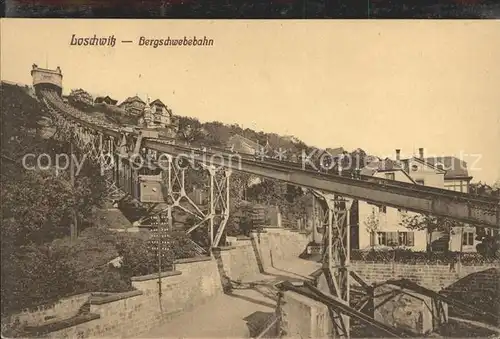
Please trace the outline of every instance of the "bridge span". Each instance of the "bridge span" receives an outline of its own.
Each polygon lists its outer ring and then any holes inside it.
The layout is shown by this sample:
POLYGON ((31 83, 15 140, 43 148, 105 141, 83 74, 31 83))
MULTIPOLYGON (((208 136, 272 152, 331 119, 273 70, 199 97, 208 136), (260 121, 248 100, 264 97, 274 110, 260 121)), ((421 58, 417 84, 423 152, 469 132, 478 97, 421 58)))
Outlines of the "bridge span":
POLYGON ((136 149, 144 148, 176 157, 187 156, 202 164, 208 157, 212 165, 279 180, 300 186, 342 196, 397 208, 401 208, 415 212, 447 217, 479 226, 500 229, 500 199, 492 197, 475 196, 470 194, 431 187, 415 185, 365 176, 357 178, 344 177, 340 175, 327 174, 303 168, 301 164, 267 159, 262 162, 250 155, 239 154, 236 162, 235 155, 221 149, 210 149, 202 151, 198 148, 187 145, 174 144, 172 140, 160 139, 157 135, 151 134, 145 137, 141 137, 141 131, 124 132, 119 126, 109 126, 85 119, 85 114, 77 115, 76 110, 70 108, 67 104, 63 103, 55 92, 46 91, 44 95, 50 105, 58 110, 65 118, 69 119, 82 128, 97 134, 111 138, 115 141, 121 141, 125 137, 141 144, 136 149))

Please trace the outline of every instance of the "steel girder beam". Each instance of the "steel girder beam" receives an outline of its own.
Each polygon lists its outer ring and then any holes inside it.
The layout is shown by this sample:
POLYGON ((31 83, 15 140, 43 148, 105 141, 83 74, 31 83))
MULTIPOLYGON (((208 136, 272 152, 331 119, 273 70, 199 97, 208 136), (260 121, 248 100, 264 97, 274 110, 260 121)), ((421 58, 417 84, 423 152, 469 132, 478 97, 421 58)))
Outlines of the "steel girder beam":
POLYGON ((200 152, 186 146, 173 145, 159 140, 146 140, 145 145, 154 149, 174 155, 188 155, 197 162, 206 162, 209 158, 214 166, 220 166, 260 176, 279 180, 307 188, 320 190, 354 199, 358 199, 372 203, 385 205, 390 207, 401 208, 418 213, 447 217, 467 223, 475 224, 481 227, 488 227, 500 229, 500 200, 492 198, 478 197, 463 193, 453 192, 443 189, 387 181, 370 178, 374 182, 346 177, 323 174, 298 168, 286 163, 281 164, 270 161, 257 161, 250 156, 240 156, 236 162, 233 154, 212 152, 200 152))
MULTIPOLYGON (((258 161, 251 155, 238 155, 238 162, 232 161, 235 155, 223 150, 209 150, 201 154, 189 146, 175 145, 175 141, 159 139, 149 139, 144 142, 145 147, 174 156, 190 154, 195 161, 204 163, 209 156, 213 166, 220 166, 264 177, 276 179, 300 186, 337 194, 343 196, 376 204, 382 204, 390 207, 401 208, 414 212, 452 218, 465 223, 474 224, 480 227, 486 227, 500 229, 500 199, 473 196, 469 194, 448 191, 448 190, 410 184, 369 177, 350 178, 337 175, 324 174, 302 168, 300 164, 287 162, 280 162, 269 159, 265 161, 258 161)), ((116 138, 121 136, 120 128, 106 123, 97 124, 88 120, 82 116, 65 112, 69 119, 76 120, 82 125, 116 138)), ((55 92, 45 96, 50 99, 53 105, 64 106, 62 102, 55 92)), ((139 134, 132 131, 131 134, 139 134)))

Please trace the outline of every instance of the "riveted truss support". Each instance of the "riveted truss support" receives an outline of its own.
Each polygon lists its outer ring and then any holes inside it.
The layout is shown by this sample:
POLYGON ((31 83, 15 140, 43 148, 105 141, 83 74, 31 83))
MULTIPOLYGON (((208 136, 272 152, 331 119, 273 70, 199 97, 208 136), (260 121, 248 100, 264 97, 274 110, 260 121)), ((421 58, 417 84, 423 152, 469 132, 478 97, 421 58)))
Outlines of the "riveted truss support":
MULTIPOLYGON (((81 155, 98 163, 101 168, 101 174, 105 179, 109 196, 115 201, 129 195, 142 205, 146 205, 149 216, 157 215, 163 212, 178 209, 193 216, 198 221, 186 232, 189 234, 202 225, 208 225, 211 247, 218 247, 229 217, 229 182, 231 171, 223 168, 216 168, 209 164, 184 166, 178 157, 144 148, 144 140, 149 138, 158 139, 158 132, 154 130, 141 129, 138 134, 126 128, 119 129, 120 136, 115 138, 106 136, 71 119, 67 119, 66 115, 81 114, 69 106, 62 103, 57 95, 49 90, 42 94, 42 99, 48 107, 57 127, 57 136, 63 140, 71 140, 81 155), (210 196, 208 206, 198 206, 189 196, 186 192, 186 182, 187 172, 194 169, 208 172, 209 182, 207 188, 210 196), (144 190, 151 188, 150 197, 145 197, 144 190)), ((95 121, 96 125, 107 123, 95 121)))
POLYGON ((230 188, 230 182, 231 170, 210 166, 208 169, 210 176, 210 231, 211 247, 218 247, 226 226, 229 218, 230 188), (214 235, 214 227, 217 223, 217 230, 214 235))
MULTIPOLYGON (((321 204, 321 211, 319 211, 319 218, 323 231, 323 247, 322 260, 323 266, 322 270, 331 295, 335 296, 349 307, 350 291, 349 275, 350 245, 349 212, 352 202, 352 200, 345 199, 336 195, 329 194, 314 190, 312 192, 317 199, 321 204)), ((349 317, 337 309, 331 308, 330 313, 335 337, 347 338, 350 336, 349 329, 349 317)))
MULTIPOLYGON (((218 168, 205 164, 196 164, 183 157, 174 157, 168 154, 159 154, 158 152, 140 147, 142 132, 139 137, 135 139, 124 135, 119 147, 119 155, 123 162, 128 162, 128 166, 140 165, 156 173, 151 175, 141 174, 136 178, 140 183, 158 180, 160 184, 157 189, 162 192, 148 202, 158 202, 158 208, 151 213, 156 214, 165 212, 168 208, 180 210, 192 216, 196 221, 185 233, 189 234, 202 226, 208 226, 210 247, 218 247, 229 217, 229 182, 231 171, 223 168, 218 168), (207 173, 209 182, 206 186, 209 195, 208 204, 200 206, 192 200, 186 189, 186 180, 192 171, 199 171, 207 173)), ((138 200, 144 201, 144 195, 137 196, 138 200)))

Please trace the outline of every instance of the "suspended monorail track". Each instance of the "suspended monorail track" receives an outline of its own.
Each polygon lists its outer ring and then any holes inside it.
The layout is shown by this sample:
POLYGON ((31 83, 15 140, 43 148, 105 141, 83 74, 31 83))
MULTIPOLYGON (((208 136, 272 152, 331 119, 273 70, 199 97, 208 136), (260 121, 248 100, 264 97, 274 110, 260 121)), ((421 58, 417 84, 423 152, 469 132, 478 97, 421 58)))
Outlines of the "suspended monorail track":
MULTIPOLYGON (((142 140, 142 147, 175 157, 185 157, 198 162, 206 162, 209 158, 212 165, 218 166, 259 176, 278 180, 307 188, 340 195, 349 198, 362 200, 370 203, 408 210, 413 212, 451 218, 459 221, 481 227, 500 229, 500 199, 495 197, 477 196, 470 194, 425 186, 416 185, 366 176, 360 176, 355 178, 325 173, 303 168, 299 163, 269 159, 257 160, 254 155, 238 154, 238 161, 235 162, 235 154, 224 149, 212 148, 202 150, 187 144, 181 144, 176 140, 164 138, 147 138, 142 140)), ((43 97, 50 106, 61 114, 75 123, 97 133, 118 139, 125 133, 121 127, 102 121, 93 120, 88 116, 63 102, 56 91, 46 89, 41 92, 43 97)), ((138 138, 141 132, 139 128, 126 133, 138 138)))

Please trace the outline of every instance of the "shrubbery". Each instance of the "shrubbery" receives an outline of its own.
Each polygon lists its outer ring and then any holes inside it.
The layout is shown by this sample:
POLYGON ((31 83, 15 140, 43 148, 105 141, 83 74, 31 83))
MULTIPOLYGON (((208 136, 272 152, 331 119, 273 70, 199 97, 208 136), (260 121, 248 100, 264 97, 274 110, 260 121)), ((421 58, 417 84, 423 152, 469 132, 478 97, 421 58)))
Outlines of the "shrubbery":
MULTIPOLYGON (((26 308, 51 302, 64 297, 86 292, 122 292, 132 290, 130 277, 150 274, 158 272, 158 260, 157 253, 151 249, 151 244, 147 235, 130 233, 115 233, 103 228, 92 227, 84 231, 75 242, 71 243, 68 238, 58 239, 49 244, 24 246, 3 259, 2 264, 2 282, 1 286, 2 308, 2 314, 14 312, 26 308), (118 256, 122 257, 121 266, 116 268, 108 263, 118 256)), ((172 269, 173 260, 183 258, 196 256, 194 247, 185 234, 175 234, 168 237, 170 245, 163 258, 162 271, 167 271, 172 269)))
POLYGON ((71 244, 67 238, 40 245, 32 245, 24 246, 2 258, 2 274, 1 281, 2 313, 15 311, 25 308, 57 300, 62 297, 90 291, 121 291, 130 290, 130 286, 121 277, 120 273, 114 269, 108 267, 107 262, 117 256, 117 252, 113 245, 110 245, 110 237, 103 237, 106 230, 92 231, 84 233, 75 243, 71 244))
POLYGON ((499 261, 499 258, 493 257, 486 257, 478 253, 442 252, 418 252, 407 249, 383 250, 372 249, 368 251, 358 250, 351 250, 351 260, 356 261, 381 262, 394 262, 412 264, 427 264, 438 263, 447 264, 460 262, 464 264, 478 264, 499 261))

